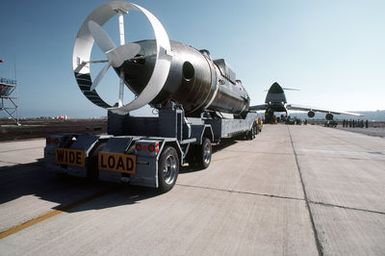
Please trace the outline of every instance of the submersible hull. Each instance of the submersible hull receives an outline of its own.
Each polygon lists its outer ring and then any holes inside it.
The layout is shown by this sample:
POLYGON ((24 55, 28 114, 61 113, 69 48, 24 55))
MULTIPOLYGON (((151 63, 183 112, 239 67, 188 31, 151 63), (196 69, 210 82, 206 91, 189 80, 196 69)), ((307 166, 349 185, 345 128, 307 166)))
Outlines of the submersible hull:
MULTIPOLYGON (((242 85, 241 81, 236 79, 235 74, 227 65, 223 59, 213 60, 207 50, 199 50, 181 43, 175 41, 171 41, 172 59, 170 70, 166 81, 158 95, 149 103, 153 107, 159 107, 171 100, 183 105, 183 107, 187 116, 198 116, 205 110, 224 112, 239 115, 248 111, 250 100, 247 93, 242 85)), ((145 41, 134 42, 141 46, 141 50, 134 58, 127 60, 119 67, 115 68, 120 77, 124 77, 125 84, 138 96, 148 83, 154 69, 156 58, 156 40, 143 40, 145 41)))

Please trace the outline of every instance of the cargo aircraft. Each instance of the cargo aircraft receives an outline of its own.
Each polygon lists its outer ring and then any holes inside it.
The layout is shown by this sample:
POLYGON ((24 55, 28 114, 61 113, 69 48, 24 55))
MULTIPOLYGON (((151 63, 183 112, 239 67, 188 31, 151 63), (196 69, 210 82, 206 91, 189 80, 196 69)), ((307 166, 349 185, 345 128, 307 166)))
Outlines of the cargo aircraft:
POLYGON ((265 103, 260 105, 251 106, 249 110, 265 111, 265 123, 272 123, 275 117, 274 114, 276 112, 285 112, 287 117, 289 109, 290 110, 309 112, 307 114, 309 118, 313 118, 316 112, 326 113, 325 118, 327 121, 333 120, 335 114, 342 114, 356 116, 362 116, 359 114, 350 112, 336 111, 328 109, 317 108, 313 107, 293 104, 287 104, 287 102, 284 90, 293 90, 293 89, 281 87, 277 82, 274 82, 269 89, 266 96, 265 103))

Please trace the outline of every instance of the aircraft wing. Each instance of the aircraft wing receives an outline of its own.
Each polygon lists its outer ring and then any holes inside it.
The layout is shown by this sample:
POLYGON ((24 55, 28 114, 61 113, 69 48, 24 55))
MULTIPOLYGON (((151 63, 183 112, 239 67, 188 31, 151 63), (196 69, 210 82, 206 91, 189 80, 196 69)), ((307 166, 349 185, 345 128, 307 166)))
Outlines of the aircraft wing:
POLYGON ((268 105, 267 104, 264 104, 260 105, 251 106, 250 105, 249 110, 259 111, 257 110, 266 110, 268 105))
POLYGON ((363 116, 360 114, 351 112, 341 111, 336 111, 328 109, 317 108, 308 106, 298 105, 293 104, 289 104, 285 106, 288 110, 292 110, 307 111, 320 112, 324 113, 339 114, 349 115, 356 116, 363 116))

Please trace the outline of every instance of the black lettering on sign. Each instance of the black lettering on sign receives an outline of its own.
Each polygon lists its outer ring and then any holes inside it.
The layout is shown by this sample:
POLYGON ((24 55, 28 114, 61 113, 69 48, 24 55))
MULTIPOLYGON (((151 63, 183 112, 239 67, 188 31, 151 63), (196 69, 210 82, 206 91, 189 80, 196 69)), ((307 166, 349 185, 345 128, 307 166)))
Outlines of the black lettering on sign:
POLYGON ((100 169, 104 169, 108 167, 105 160, 105 154, 99 154, 99 164, 100 168, 99 166, 100 169))
POLYGON ((85 153, 81 150, 74 149, 58 148, 56 151, 56 162, 61 165, 68 165, 73 166, 84 167, 85 157, 85 153))
POLYGON ((130 158, 126 158, 126 162, 127 170, 132 170, 133 168, 134 163, 132 159, 130 158))
POLYGON ((57 151, 57 161, 59 162, 63 162, 64 160, 64 151, 59 149, 57 151))
POLYGON ((119 153, 115 153, 99 152, 98 155, 98 165, 99 169, 104 170, 125 173, 135 174, 136 170, 135 161, 136 161, 136 157, 135 155, 131 155, 119 153))
POLYGON ((123 157, 119 156, 118 159, 116 169, 118 170, 125 171, 123 170, 128 170, 128 168, 125 168, 124 164, 123 157))
POLYGON ((75 163, 75 152, 70 151, 69 154, 69 163, 75 163))
POLYGON ((112 169, 115 169, 115 159, 113 155, 110 155, 108 158, 108 167, 112 169))
POLYGON ((81 152, 76 152, 76 164, 79 164, 77 165, 81 164, 81 156, 82 156, 81 152))

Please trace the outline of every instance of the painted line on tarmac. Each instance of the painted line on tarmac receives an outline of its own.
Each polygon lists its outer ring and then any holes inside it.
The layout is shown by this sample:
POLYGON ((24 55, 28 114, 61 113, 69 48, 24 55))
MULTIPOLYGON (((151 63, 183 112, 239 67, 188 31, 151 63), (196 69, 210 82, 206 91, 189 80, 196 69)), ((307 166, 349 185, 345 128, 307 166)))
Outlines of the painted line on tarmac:
POLYGON ((83 204, 93 200, 106 194, 112 191, 111 187, 110 189, 106 189, 101 191, 96 192, 88 196, 67 204, 61 205, 55 207, 51 210, 47 212, 29 220, 25 222, 11 227, 1 232, 0 233, 0 239, 2 239, 11 235, 19 232, 25 229, 49 219, 63 213, 75 208, 83 204))

